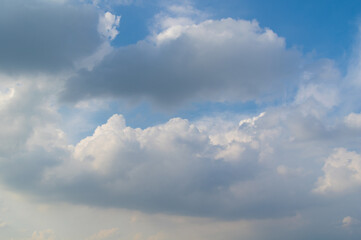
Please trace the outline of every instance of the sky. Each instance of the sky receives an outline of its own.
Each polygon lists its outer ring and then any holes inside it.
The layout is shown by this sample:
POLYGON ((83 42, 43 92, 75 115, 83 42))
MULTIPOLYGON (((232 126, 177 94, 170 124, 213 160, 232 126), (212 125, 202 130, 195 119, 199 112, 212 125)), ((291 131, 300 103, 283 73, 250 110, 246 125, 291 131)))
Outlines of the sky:
POLYGON ((1 0, 0 8, 0 239, 20 240, 217 240, 360 239, 361 233, 361 105, 361 37, 360 27, 361 5, 360 1, 320 0, 271 1, 249 0, 183 0, 1 0))

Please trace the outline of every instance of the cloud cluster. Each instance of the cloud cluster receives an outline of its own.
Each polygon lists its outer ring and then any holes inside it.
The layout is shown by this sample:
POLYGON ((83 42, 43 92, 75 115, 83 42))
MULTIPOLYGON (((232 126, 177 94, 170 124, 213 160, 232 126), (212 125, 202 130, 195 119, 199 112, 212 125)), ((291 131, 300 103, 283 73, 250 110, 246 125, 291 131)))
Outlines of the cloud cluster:
POLYGON ((339 105, 338 92, 332 85, 329 89, 322 83, 307 83, 299 89, 294 102, 285 106, 273 107, 255 116, 239 116, 229 120, 216 117, 206 117, 192 122, 185 119, 175 118, 165 123, 143 129, 128 127, 122 115, 115 114, 89 136, 74 145, 69 144, 63 131, 58 127, 61 117, 51 99, 53 91, 58 85, 49 84, 46 78, 14 81, 3 77, 5 89, 1 92, 2 104, 0 110, 2 115, 7 117, 1 119, 3 126, 8 126, 3 136, 1 149, 1 180, 8 186, 45 202, 59 201, 96 206, 134 209, 152 213, 162 213, 209 217, 222 219, 261 218, 292 216, 302 209, 316 205, 334 191, 357 189, 359 185, 357 179, 358 153, 350 153, 344 148, 345 157, 331 152, 340 147, 357 149, 358 130, 347 119, 353 119, 355 114, 340 118, 332 118, 334 105, 339 105), (341 175, 347 169, 355 175, 341 175), (328 159, 323 167, 322 159, 328 159))
MULTIPOLYGON (((361 149, 359 145, 361 130, 361 113, 351 103, 356 93, 346 96, 340 82, 353 83, 349 78, 342 79, 340 72, 331 60, 306 61, 299 51, 287 48, 284 39, 271 30, 260 26, 256 21, 228 19, 205 20, 206 15, 190 6, 170 6, 167 13, 156 15, 154 32, 137 44, 116 48, 110 45, 119 33, 120 16, 102 10, 98 1, 93 1, 93 5, 82 2, 33 0, 26 2, 5 0, 0 10, 0 30, 3 34, 0 40, 0 175, 1 185, 41 202, 63 202, 105 208, 123 208, 149 213, 214 218, 218 221, 245 219, 249 222, 280 218, 315 219, 326 229, 331 221, 338 222, 340 229, 352 231, 359 223, 361 212, 354 207, 359 200, 361 185, 361 149), (146 100, 163 107, 178 106, 182 103, 196 101, 247 101, 262 102, 284 99, 281 104, 266 107, 253 115, 235 115, 226 120, 223 114, 199 117, 192 120, 177 117, 143 129, 130 127, 122 114, 116 113, 86 137, 74 144, 70 143, 67 133, 76 130, 62 103, 110 97, 135 101, 146 100), (68 129, 62 129, 64 122, 69 120, 68 129), (64 102, 59 102, 59 94, 64 102)), ((118 238, 118 228, 105 228, 88 239, 118 238)), ((32 239, 55 239, 53 230, 33 232, 32 239)), ((163 239, 165 234, 152 232, 149 239, 163 239)), ((78 105, 89 105, 95 113, 98 108, 89 101, 78 105)), ((8 220, 4 219, 0 224, 0 228, 8 228, 8 220)), ((66 106, 76 113, 77 108, 70 104, 66 106)), ((115 1, 120 4, 129 4, 133 1, 115 1)))
MULTIPOLYGON (((330 154, 335 145, 346 145, 349 131, 345 125, 333 127, 334 123, 326 120, 328 105, 321 100, 317 102, 311 95, 306 94, 312 101, 312 106, 327 110, 323 115, 310 109, 308 100, 286 107, 278 107, 254 117, 246 118, 238 122, 208 118, 194 122, 179 118, 172 119, 165 123, 143 129, 127 127, 122 115, 114 115, 104 124, 98 127, 91 136, 86 137, 74 146, 68 145, 64 139, 64 133, 53 126, 34 128, 20 151, 10 155, 10 161, 3 161, 1 176, 8 185, 46 201, 61 201, 105 207, 115 207, 135 209, 147 212, 155 212, 231 219, 236 218, 259 218, 289 216, 304 208, 317 204, 321 191, 312 191, 319 185, 323 190, 326 182, 340 184, 339 175, 327 160, 324 169, 325 176, 316 184, 318 178, 322 175, 321 166, 318 162, 330 154), (334 143, 329 145, 330 136, 334 143)), ((346 187, 353 187, 352 176, 348 179, 343 178, 346 187)), ((358 162, 357 157, 351 164, 358 162)))

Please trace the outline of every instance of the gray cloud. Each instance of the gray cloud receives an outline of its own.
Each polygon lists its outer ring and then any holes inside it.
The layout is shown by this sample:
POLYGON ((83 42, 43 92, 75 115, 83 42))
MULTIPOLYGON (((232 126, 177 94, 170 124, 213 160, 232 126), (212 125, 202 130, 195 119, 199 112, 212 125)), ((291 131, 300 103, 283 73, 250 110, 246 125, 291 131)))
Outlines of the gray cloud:
POLYGON ((227 19, 203 22, 199 24, 191 24, 183 19, 166 19, 167 28, 150 39, 130 46, 120 48, 108 56, 97 66, 91 71, 82 71, 75 77, 68 81, 62 97, 66 101, 77 101, 83 99, 106 96, 140 99, 144 98, 165 106, 172 105, 192 99, 217 101, 222 100, 256 100, 278 97, 296 81, 300 60, 300 54, 296 51, 286 49, 284 40, 269 29, 262 29, 257 22, 240 20, 227 19))
POLYGON ((0 43, 0 71, 13 74, 40 72, 52 72, 61 70, 72 67, 74 62, 83 58, 93 53, 101 44, 102 40, 97 30, 98 18, 99 13, 93 6, 75 3, 66 2, 31 0, 32 1, 5 0, 1 2, 0 15, 0 30, 1 34, 0 43))

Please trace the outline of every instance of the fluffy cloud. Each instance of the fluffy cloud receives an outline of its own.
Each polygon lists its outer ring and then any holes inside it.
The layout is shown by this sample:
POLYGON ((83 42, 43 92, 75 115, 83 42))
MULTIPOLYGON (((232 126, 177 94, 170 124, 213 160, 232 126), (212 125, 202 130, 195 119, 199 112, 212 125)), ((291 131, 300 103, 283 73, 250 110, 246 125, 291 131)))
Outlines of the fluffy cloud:
POLYGON ((101 16, 99 21, 98 28, 99 33, 100 33, 105 37, 111 40, 113 40, 118 34, 119 33, 116 28, 119 24, 120 20, 120 16, 116 16, 110 13, 111 12, 107 12, 103 15, 105 16, 101 16))
POLYGON ((217 118, 206 118, 191 122, 185 119, 175 118, 163 124, 141 129, 128 127, 122 115, 114 115, 104 124, 98 127, 91 136, 85 138, 75 145, 71 145, 67 142, 66 135, 58 126, 61 117, 51 99, 51 92, 57 89, 57 85, 47 83, 46 78, 32 79, 31 83, 24 79, 15 80, 3 78, 2 104, 0 110, 2 115, 7 117, 1 119, 3 126, 8 126, 1 141, 9 145, 1 145, 1 180, 12 188, 26 193, 43 201, 62 201, 97 206, 135 209, 147 212, 156 212, 222 218, 258 218, 286 216, 295 214, 297 210, 311 204, 313 196, 311 191, 321 172, 314 172, 315 160, 328 155, 333 147, 322 144, 332 135, 342 145, 343 138, 339 130, 332 128, 333 122, 326 121, 330 107, 324 104, 323 98, 314 97, 317 91, 303 95, 302 101, 297 101, 289 106, 273 108, 255 116, 233 118, 239 120, 221 120, 217 118), (315 113, 314 109, 325 109, 315 113), (305 155, 304 148, 310 150, 305 155), (315 145, 314 141, 321 143, 315 145))
MULTIPOLYGON (((128 127, 122 115, 115 114, 108 122, 97 128, 92 135, 85 138, 75 145, 67 143, 66 134, 59 128, 60 114, 52 95, 60 88, 55 82, 48 82, 46 78, 20 79, 16 81, 2 77, 2 84, 0 111, 2 115, 1 124, 5 126, 1 140, 0 178, 9 188, 25 193, 41 201, 59 201, 96 206, 135 209, 145 212, 175 214, 232 219, 281 217, 295 215, 297 211, 315 203, 318 196, 311 192, 318 177, 322 175, 321 164, 317 165, 317 161, 329 155, 333 148, 343 146, 352 146, 348 141, 356 139, 356 134, 349 131, 348 126, 334 124, 338 121, 328 115, 337 103, 338 92, 332 86, 329 90, 321 83, 307 84, 299 89, 294 102, 284 106, 270 108, 264 113, 248 117, 238 115, 237 120, 220 120, 216 118, 205 118, 194 121, 178 118, 174 118, 165 123, 143 129, 128 127), (326 92, 334 92, 330 98, 326 92)), ((255 23, 228 19, 222 22, 251 27, 259 26, 255 23)), ((195 27, 215 23, 210 20, 195 27)), ((263 30, 257 35, 267 38, 263 30)), ((177 41, 178 38, 160 41, 177 41)), ((220 21, 215 24, 225 24, 220 21)))
MULTIPOLYGON (((10 186, 34 196, 39 196, 42 201, 62 201, 107 207, 115 207, 136 209, 147 212, 156 212, 222 218, 261 218, 293 215, 297 210, 309 205, 313 197, 311 192, 317 173, 306 174, 293 169, 305 168, 306 173, 315 166, 313 160, 303 153, 304 146, 311 149, 312 144, 304 143, 305 139, 317 139, 317 135, 310 135, 313 130, 304 138, 304 131, 293 131, 292 127, 296 124, 291 116, 290 121, 284 119, 281 109, 231 123, 218 122, 211 119, 208 125, 203 121, 192 123, 184 119, 176 118, 170 120, 166 123, 144 129, 127 127, 121 114, 112 116, 107 123, 97 128, 92 136, 86 137, 74 146, 67 146, 62 139, 62 134, 49 135, 35 128, 22 150, 10 156, 9 161, 2 161, 2 178, 10 186), (51 141, 41 142, 42 136, 55 138, 51 141), (292 159, 287 159, 291 156, 299 156, 292 159)), ((328 152, 328 147, 319 153, 315 152, 312 156, 328 152)), ((286 113, 292 115, 294 110, 288 109, 286 113)), ((298 120, 304 121, 308 116, 298 120)))
POLYGON ((68 81, 63 96, 64 101, 72 101, 103 96, 112 96, 136 99, 148 99, 162 105, 170 105, 193 99, 216 100, 252 100, 266 98, 274 98, 291 86, 297 78, 300 57, 297 51, 286 49, 285 41, 271 30, 261 28, 256 21, 251 21, 228 19, 209 20, 196 24, 174 21, 164 30, 149 39, 130 46, 119 48, 107 57, 91 71, 84 70, 68 81))
POLYGON ((318 180, 317 187, 314 191, 319 193, 336 192, 338 193, 347 191, 354 190, 361 187, 361 156, 354 152, 350 152, 343 148, 340 148, 335 150, 333 154, 328 158, 326 160, 323 169, 325 175, 318 180))
MULTIPOLYGON (((0 176, 1 186, 43 203, 56 202, 75 203, 69 208, 84 213, 79 205, 96 206, 95 210, 100 212, 109 207, 117 213, 122 208, 141 211, 140 215, 151 213, 147 220, 151 230, 134 236, 139 239, 164 239, 173 234, 166 226, 155 230, 153 223, 154 216, 163 217, 167 227, 171 218, 181 234, 173 239, 209 239, 209 233, 219 234, 218 239, 239 239, 231 230, 238 229, 241 234, 255 232, 260 235, 252 239, 266 239, 277 231, 276 239, 290 239, 295 230, 284 226, 298 226, 298 239, 325 238, 337 231, 329 227, 336 222, 345 229, 358 228, 361 215, 358 209, 361 166, 359 139, 360 119, 359 109, 349 111, 339 84, 340 74, 331 61, 322 60, 308 66, 299 68, 302 61, 298 52, 286 48, 285 41, 271 30, 260 27, 257 22, 231 19, 194 21, 193 16, 202 17, 198 11, 188 6, 172 6, 168 9, 174 16, 158 15, 160 32, 139 43, 114 50, 109 43, 118 33, 119 16, 98 10, 92 5, 76 4, 65 1, 32 1, 34 8, 16 1, 5 1, 0 17, 14 24, 0 24, 0 30, 7 34, 18 33, 18 50, 3 39, 0 48, 7 49, 0 57, 0 69, 7 76, 1 75, 0 98, 0 176), (194 100, 261 100, 278 97, 301 78, 301 84, 290 102, 266 108, 251 116, 234 116, 230 119, 220 116, 189 120, 182 118, 173 118, 164 123, 142 129, 128 126, 122 114, 115 114, 91 134, 72 145, 66 132, 77 131, 78 126, 87 128, 80 116, 68 117, 55 97, 65 79, 44 74, 25 76, 25 72, 43 71, 48 72, 64 69, 74 64, 83 71, 68 81, 63 96, 65 100, 71 101, 108 96, 122 97, 136 100, 144 98, 165 105, 194 100), (203 229, 203 238, 184 232, 182 221, 188 221, 189 229, 203 229), (33 40, 23 37, 30 24, 39 33, 33 40), (27 22, 19 21, 16 13, 33 20, 27 22), (10 78, 8 72, 20 71, 20 75, 10 78), (10 57, 10 50, 21 60, 16 61, 10 57), (38 56, 30 64, 27 56, 38 56), (67 129, 60 129, 68 119, 67 129), (72 125, 79 117, 81 124, 72 125), (250 225, 264 229, 250 229, 250 225), (49 44, 40 44, 40 38, 49 44), (188 215, 193 217, 181 217, 173 215, 188 215)), ((94 227, 104 229, 93 235, 89 239, 116 238, 126 236, 111 224, 94 227)), ((53 231, 34 231, 32 239, 54 239, 53 231)), ((16 221, 6 218, 0 222, 0 228, 7 230, 16 221)), ((96 112, 96 98, 87 105, 96 112)), ((13 206, 13 213, 22 211, 13 206)), ((48 229, 44 226, 30 229, 48 229)), ((350 237, 358 239, 357 232, 350 237)), ((76 107, 70 111, 79 113, 76 107)))

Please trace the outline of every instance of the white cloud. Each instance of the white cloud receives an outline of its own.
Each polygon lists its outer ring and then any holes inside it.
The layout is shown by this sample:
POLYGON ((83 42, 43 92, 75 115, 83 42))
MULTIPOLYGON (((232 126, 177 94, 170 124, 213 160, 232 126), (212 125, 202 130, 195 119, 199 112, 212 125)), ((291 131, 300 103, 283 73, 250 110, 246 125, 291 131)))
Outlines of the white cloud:
POLYGON ((310 85, 302 86, 298 91, 298 93, 296 97, 296 102, 299 103, 304 102, 311 99, 311 100, 316 101, 320 103, 325 107, 327 108, 331 108, 335 106, 339 103, 339 94, 337 89, 328 85, 322 84, 323 85, 308 84, 310 85))
POLYGON ((343 148, 334 149, 334 153, 329 156, 325 161, 323 168, 324 176, 320 177, 317 183, 317 187, 313 190, 317 193, 327 193, 332 192, 341 193, 347 191, 351 191, 359 189, 361 186, 361 156, 355 152, 350 152, 343 148))
POLYGON ((353 113, 351 113, 345 117, 344 120, 345 124, 349 127, 351 128, 360 129, 361 127, 361 114, 353 113))
POLYGON ((173 118, 166 123, 142 129, 128 127, 122 115, 114 115, 104 124, 98 127, 91 136, 85 138, 73 147, 66 146, 61 134, 49 135, 45 127, 44 132, 33 131, 25 152, 30 158, 34 153, 35 146, 47 151, 50 159, 55 159, 42 166, 35 162, 29 162, 37 171, 20 179, 15 177, 23 171, 14 165, 17 161, 7 162, 3 167, 9 170, 2 175, 9 184, 19 189, 24 187, 39 195, 43 199, 51 199, 55 196, 61 196, 61 201, 78 202, 85 204, 126 208, 149 212, 170 212, 176 214, 189 214, 197 216, 210 216, 222 218, 246 218, 289 215, 303 203, 302 198, 308 198, 307 194, 313 187, 313 183, 297 188, 300 195, 288 195, 287 189, 294 188, 293 184, 306 177, 298 171, 312 160, 298 162, 303 156, 303 148, 295 148, 294 141, 289 141, 291 135, 298 139, 298 132, 289 132, 287 124, 298 124, 291 119, 283 119, 283 114, 298 110, 281 108, 241 120, 224 122, 209 118, 211 125, 203 121, 191 122, 185 119, 173 118), (286 173, 273 171, 280 165, 287 166, 286 173), (290 154, 297 156, 293 161, 280 157, 290 154), (262 207, 266 201, 273 199, 277 195, 279 200, 262 207), (271 207, 283 203, 287 204, 282 209, 271 207), (52 139, 44 143, 42 137, 52 139), (262 208, 262 211, 252 211, 256 208, 262 208), (284 182, 285 176, 290 181, 284 182), (258 200, 261 193, 263 200, 258 200), (291 207, 288 202, 294 202, 291 207))
POLYGON ((119 32, 118 32, 117 28, 119 25, 121 16, 117 16, 112 14, 113 13, 107 12, 102 16, 101 15, 99 21, 98 26, 98 30, 100 34, 101 34, 106 38, 110 40, 112 40, 117 36, 119 32))
POLYGON ((157 41, 162 40, 162 38, 168 35, 172 39, 174 39, 180 35, 177 34, 181 34, 183 27, 190 26, 194 24, 198 24, 203 21, 208 17, 206 13, 198 10, 193 6, 191 2, 185 0, 182 5, 173 4, 169 5, 161 12, 154 17, 155 21, 153 28, 153 34, 154 34, 153 38, 157 41))

